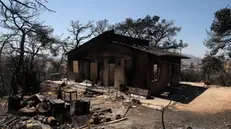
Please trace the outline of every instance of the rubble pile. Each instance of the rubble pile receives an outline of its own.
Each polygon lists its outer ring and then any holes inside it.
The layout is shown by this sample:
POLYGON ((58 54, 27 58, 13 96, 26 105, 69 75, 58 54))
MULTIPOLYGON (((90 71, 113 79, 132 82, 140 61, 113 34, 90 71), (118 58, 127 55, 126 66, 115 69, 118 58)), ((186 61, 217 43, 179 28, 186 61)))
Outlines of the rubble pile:
MULTIPOLYGON (((62 100, 50 100, 46 98, 42 95, 40 94, 36 94, 29 97, 22 102, 18 105, 8 105, 8 112, 7 117, 3 120, 1 121, 0 126, 0 127, 4 129, 13 128, 18 129, 41 128, 41 129, 46 128, 51 128, 60 126, 64 121, 61 120, 63 119, 56 119, 59 118, 55 116, 60 115, 62 115, 62 117, 65 117, 65 113, 60 111, 67 111, 68 114, 68 110, 64 105, 65 102, 62 100), (59 109, 57 107, 56 105, 60 105, 63 104, 63 108, 59 109), (60 114, 53 111, 55 110, 59 110, 60 114), (20 109, 16 111, 16 107, 20 107, 20 109), (55 101, 56 103, 53 102, 55 101)), ((7 103, 11 103, 19 99, 16 97, 9 97, 9 102, 7 103)))
POLYGON ((101 95, 103 95, 103 93, 101 92, 93 91, 95 90, 86 89, 83 93, 85 97, 93 97, 101 95))
MULTIPOLYGON (((45 90, 43 89, 41 93, 29 96, 25 96, 21 102, 20 97, 14 96, 10 96, 8 99, 8 112, 3 120, 0 121, 0 128, 5 129, 13 128, 16 129, 52 129, 54 128, 59 129, 63 129, 82 128, 90 126, 92 127, 96 126, 100 126, 102 124, 109 124, 115 122, 119 120, 124 120, 125 116, 120 112, 116 111, 119 106, 113 102, 110 102, 105 99, 99 100, 106 103, 105 105, 101 105, 101 107, 95 107, 90 103, 95 99, 100 99, 95 96, 106 96, 103 92, 93 90, 86 88, 85 91, 78 91, 78 96, 76 93, 76 99, 65 100, 72 95, 64 97, 65 89, 71 89, 66 86, 61 84, 60 86, 53 84, 49 81, 45 83, 44 82, 45 90), (109 103, 116 105, 116 107, 111 106, 106 104, 109 103), (49 94, 47 93, 52 92, 56 94, 49 94)), ((125 99, 123 97, 121 100, 125 99)))
POLYGON ((17 129, 51 129, 53 127, 58 126, 58 122, 53 117, 37 116, 32 117, 26 116, 19 116, 13 115, 9 115, 1 122, 0 123, 0 127, 3 129, 12 129, 10 128, 17 129))

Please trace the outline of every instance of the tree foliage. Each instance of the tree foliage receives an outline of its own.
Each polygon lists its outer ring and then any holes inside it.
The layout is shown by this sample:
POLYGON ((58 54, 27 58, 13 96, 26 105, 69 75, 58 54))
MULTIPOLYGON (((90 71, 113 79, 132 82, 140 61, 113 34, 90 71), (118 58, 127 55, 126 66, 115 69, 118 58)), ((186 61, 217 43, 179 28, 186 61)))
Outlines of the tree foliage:
POLYGON ((208 33, 208 37, 205 41, 204 43, 210 50, 211 48, 211 55, 215 55, 221 50, 227 55, 230 57, 231 57, 231 8, 223 8, 225 9, 221 9, 214 13, 215 17, 212 24, 210 28, 210 31, 206 32, 208 33))
POLYGON ((224 68, 224 64, 226 63, 228 57, 228 60, 231 56, 231 8, 224 8, 219 10, 214 13, 214 19, 212 23, 209 31, 207 31, 208 35, 208 38, 204 41, 204 45, 210 49, 210 55, 206 55, 206 57, 202 60, 203 68, 202 66, 203 74, 207 76, 205 78, 213 83, 213 84, 230 85, 230 71, 225 70, 224 68))
POLYGON ((94 26, 93 25, 94 36, 97 36, 101 34, 106 31, 113 29, 113 26, 108 23, 110 22, 106 19, 103 20, 97 21, 96 22, 94 26))
POLYGON ((68 30, 69 34, 70 32, 71 38, 70 36, 71 40, 70 43, 69 41, 70 46, 74 47, 72 49, 77 47, 81 44, 82 44, 84 40, 85 42, 87 38, 88 39, 92 36, 94 31, 91 29, 93 29, 93 25, 91 21, 90 21, 86 24, 80 23, 80 21, 71 21, 70 28, 68 30))
POLYGON ((209 55, 206 55, 202 60, 202 69, 203 73, 208 75, 210 76, 211 74, 215 74, 217 72, 223 72, 224 68, 223 70, 224 65, 223 65, 224 63, 222 59, 222 57, 217 57, 209 55))
POLYGON ((176 26, 175 26, 173 21, 168 21, 164 19, 160 20, 160 17, 158 16, 152 16, 147 15, 146 17, 142 18, 135 19, 129 18, 125 19, 125 21, 120 22, 114 25, 116 32, 117 33, 128 36, 141 39, 149 40, 150 42, 151 47, 158 47, 164 49, 174 49, 183 48, 187 46, 187 44, 182 41, 183 40, 177 41, 175 38, 176 35, 177 37, 177 33, 180 32, 181 28, 176 26))
POLYGON ((204 80, 208 81, 212 84, 222 85, 226 86, 230 85, 230 75, 229 71, 227 71, 224 67, 225 62, 224 58, 226 57, 222 56, 217 56, 205 55, 207 56, 202 59, 202 67, 201 67, 203 75, 204 80))
POLYGON ((197 82, 200 82, 202 80, 202 76, 200 75, 202 75, 201 70, 197 69, 201 66, 199 64, 195 65, 192 61, 189 65, 181 64, 181 71, 180 75, 181 77, 181 81, 197 82))

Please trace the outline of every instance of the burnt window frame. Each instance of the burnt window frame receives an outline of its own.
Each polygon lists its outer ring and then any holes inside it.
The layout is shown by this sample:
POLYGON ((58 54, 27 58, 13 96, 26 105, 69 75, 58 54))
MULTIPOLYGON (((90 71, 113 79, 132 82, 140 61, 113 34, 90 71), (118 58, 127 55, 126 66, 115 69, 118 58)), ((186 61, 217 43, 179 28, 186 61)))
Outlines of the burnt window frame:
POLYGON ((156 82, 160 81, 160 63, 154 63, 153 66, 153 81, 156 82), (155 71, 155 65, 157 67, 155 71))

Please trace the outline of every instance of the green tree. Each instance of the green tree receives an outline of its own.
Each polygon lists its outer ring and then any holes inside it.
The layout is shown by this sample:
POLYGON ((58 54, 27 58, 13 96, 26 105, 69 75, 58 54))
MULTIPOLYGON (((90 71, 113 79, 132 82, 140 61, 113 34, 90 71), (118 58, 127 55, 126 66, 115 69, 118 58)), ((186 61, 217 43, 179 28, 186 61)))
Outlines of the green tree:
POLYGON ((204 75, 207 75, 207 79, 214 81, 214 83, 218 83, 224 85, 228 85, 230 74, 229 76, 230 73, 224 70, 224 64, 226 59, 231 57, 231 30, 231 8, 224 8, 219 10, 214 13, 214 19, 212 23, 209 31, 207 31, 208 35, 208 38, 204 41, 204 45, 208 48, 210 49, 210 55, 208 55, 203 59, 202 64, 202 68, 204 75), (216 56, 219 55, 221 56, 216 56))
POLYGON ((226 83, 228 83, 230 79, 228 78, 230 77, 229 73, 225 71, 224 66, 224 56, 217 56, 205 55, 207 56, 202 59, 202 67, 201 67, 203 75, 203 78, 207 81, 211 82, 213 84, 226 85, 230 85, 226 83))
POLYGON ((195 63, 191 62, 190 65, 187 66, 186 64, 184 67, 184 64, 182 64, 183 66, 181 67, 185 69, 181 69, 181 77, 182 81, 186 81, 195 82, 201 81, 201 71, 199 70, 197 70, 197 66, 193 64, 195 63))
POLYGON ((223 60, 222 62, 221 58, 209 55, 206 55, 202 60, 202 70, 204 74, 208 75, 208 77, 212 74, 217 73, 215 72, 223 71, 223 60))
POLYGON ((207 31, 208 35, 208 37, 205 41, 204 43, 207 48, 211 49, 211 55, 215 55, 221 50, 223 51, 225 55, 231 57, 231 32, 231 8, 223 8, 214 13, 215 16, 212 25, 211 23, 210 31, 207 31))

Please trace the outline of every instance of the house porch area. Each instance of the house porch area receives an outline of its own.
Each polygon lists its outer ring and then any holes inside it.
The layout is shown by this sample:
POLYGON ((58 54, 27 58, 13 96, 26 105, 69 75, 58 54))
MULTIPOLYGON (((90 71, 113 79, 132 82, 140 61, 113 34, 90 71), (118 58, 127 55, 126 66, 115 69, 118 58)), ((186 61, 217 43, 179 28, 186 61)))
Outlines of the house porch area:
POLYGON ((180 60, 174 59, 170 60, 170 57, 160 58, 146 53, 140 52, 133 52, 133 56, 123 55, 116 55, 113 53, 105 53, 99 56, 94 56, 82 58, 77 59, 69 60, 69 65, 70 77, 75 80, 80 82, 86 79, 91 81, 98 85, 107 87, 109 86, 113 86, 118 89, 121 84, 131 87, 148 90, 152 94, 159 92, 166 88, 168 84, 175 86, 179 84, 180 78, 179 79, 180 65, 180 60))

